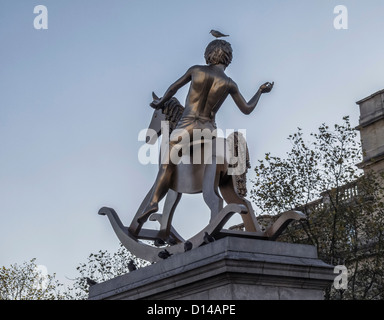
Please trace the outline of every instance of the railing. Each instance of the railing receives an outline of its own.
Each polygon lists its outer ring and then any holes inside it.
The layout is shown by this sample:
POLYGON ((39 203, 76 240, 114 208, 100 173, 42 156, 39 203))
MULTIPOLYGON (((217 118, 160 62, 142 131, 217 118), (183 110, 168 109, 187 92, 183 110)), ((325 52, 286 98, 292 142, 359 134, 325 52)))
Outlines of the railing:
POLYGON ((338 203, 349 204, 360 195, 358 180, 354 180, 356 181, 351 182, 340 187, 331 189, 321 193, 321 198, 296 208, 299 211, 303 211, 308 214, 314 211, 324 210, 327 206, 335 202, 337 198, 338 203))
MULTIPOLYGON (((341 203, 346 204, 350 203, 359 196, 361 192, 358 185, 359 179, 339 187, 321 193, 321 198, 310 202, 304 205, 295 208, 295 210, 300 211, 306 214, 310 214, 312 212, 317 212, 326 209, 331 203, 334 199, 337 193, 339 205, 341 201, 341 203)), ((244 230, 244 224, 240 222, 240 224, 232 226, 228 229, 233 230, 244 230)), ((272 217, 268 215, 260 215, 257 220, 272 220, 272 217)))

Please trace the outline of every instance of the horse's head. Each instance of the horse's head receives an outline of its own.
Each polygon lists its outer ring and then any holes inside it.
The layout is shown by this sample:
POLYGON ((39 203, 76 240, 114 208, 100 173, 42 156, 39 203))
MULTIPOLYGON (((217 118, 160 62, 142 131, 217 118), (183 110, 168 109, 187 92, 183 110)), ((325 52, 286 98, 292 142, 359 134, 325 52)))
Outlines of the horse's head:
MULTIPOLYGON (((155 110, 152 116, 152 118, 148 128, 147 133, 146 143, 153 144, 155 143, 157 139, 161 134, 161 121, 169 121, 169 134, 175 128, 184 110, 184 108, 176 98, 172 97, 170 100, 165 103, 163 108, 155 110), (156 135, 152 134, 156 131, 156 135)), ((153 91, 152 95, 154 100, 158 100, 159 99, 153 91)))

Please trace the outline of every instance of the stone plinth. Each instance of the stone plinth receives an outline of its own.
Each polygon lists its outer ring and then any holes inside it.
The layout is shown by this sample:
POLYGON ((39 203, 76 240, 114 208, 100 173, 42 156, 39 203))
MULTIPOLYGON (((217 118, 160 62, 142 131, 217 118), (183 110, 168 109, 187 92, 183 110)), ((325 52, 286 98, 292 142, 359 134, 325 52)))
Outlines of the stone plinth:
POLYGON ((331 284, 335 276, 332 266, 326 264, 318 259, 316 249, 312 246, 233 237, 227 237, 184 253, 172 256, 168 259, 90 287, 89 299, 93 300, 104 299, 125 299, 129 300, 146 299, 175 300, 179 299, 202 300, 232 300, 291 299, 295 300, 308 299, 312 300, 323 299, 323 289, 331 284))

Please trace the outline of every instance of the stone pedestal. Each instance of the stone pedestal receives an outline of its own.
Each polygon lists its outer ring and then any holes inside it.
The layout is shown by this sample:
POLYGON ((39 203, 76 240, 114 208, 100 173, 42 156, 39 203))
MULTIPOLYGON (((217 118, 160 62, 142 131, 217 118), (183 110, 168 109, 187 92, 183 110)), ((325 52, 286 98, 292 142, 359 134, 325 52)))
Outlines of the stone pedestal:
POLYGON ((264 299, 269 300, 287 299, 296 300, 314 300, 323 299, 323 290, 331 284, 335 276, 332 266, 326 264, 318 259, 316 249, 312 246, 233 237, 227 237, 214 242, 181 254, 173 255, 168 259, 90 287, 89 299, 93 300, 104 299, 135 300, 139 299, 164 300, 260 300, 264 299))

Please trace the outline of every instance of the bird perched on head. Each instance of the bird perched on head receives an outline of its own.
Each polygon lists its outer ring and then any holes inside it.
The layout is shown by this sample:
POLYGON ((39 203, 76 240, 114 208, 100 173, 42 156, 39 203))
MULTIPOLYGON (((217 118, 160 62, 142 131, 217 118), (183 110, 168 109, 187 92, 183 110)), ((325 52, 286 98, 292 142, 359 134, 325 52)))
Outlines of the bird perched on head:
POLYGON ((161 259, 165 259, 169 258, 172 254, 167 251, 169 250, 164 249, 164 250, 158 253, 158 255, 161 259))
POLYGON ((189 241, 187 240, 184 244, 184 252, 190 251, 193 247, 193 244, 189 241))
POLYGON ((211 30, 209 33, 213 35, 214 37, 219 38, 223 37, 227 37, 230 35, 226 35, 222 33, 219 31, 215 30, 211 30))
POLYGON ((91 286, 98 284, 97 283, 97 282, 93 280, 88 277, 86 279, 88 285, 91 286))
POLYGON ((131 272, 137 270, 137 268, 133 260, 131 259, 128 264, 128 270, 131 272))
POLYGON ((207 244, 215 241, 214 237, 210 235, 206 232, 205 233, 204 238, 203 238, 205 243, 207 244))

